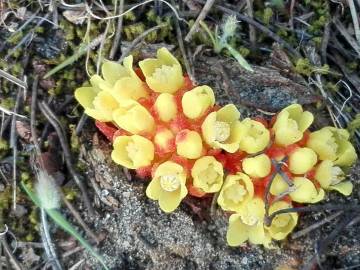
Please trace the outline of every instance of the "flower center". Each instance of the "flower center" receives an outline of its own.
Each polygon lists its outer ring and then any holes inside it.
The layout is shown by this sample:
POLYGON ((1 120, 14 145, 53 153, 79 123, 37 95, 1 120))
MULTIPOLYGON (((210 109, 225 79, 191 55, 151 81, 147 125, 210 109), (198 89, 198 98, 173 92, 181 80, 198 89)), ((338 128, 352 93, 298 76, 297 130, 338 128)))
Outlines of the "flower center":
POLYGON ((342 171, 340 167, 336 166, 335 166, 331 168, 331 185, 335 185, 339 183, 343 180, 345 179, 345 175, 343 171, 342 171))
POLYGON ((230 126, 228 123, 220 121, 216 121, 214 125, 215 136, 215 140, 219 142, 223 142, 227 140, 230 136, 230 126))
POLYGON ((290 215, 286 214, 282 214, 275 216, 275 217, 272 223, 273 224, 275 225, 273 226, 280 227, 284 227, 288 224, 289 224, 291 218, 290 215))
POLYGON ((170 192, 174 191, 178 189, 180 185, 180 181, 178 177, 175 175, 164 175, 160 177, 160 184, 163 190, 170 192))
POLYGON ((235 203, 238 203, 244 200, 244 196, 248 193, 243 185, 231 185, 226 191, 226 198, 227 198, 235 203))
POLYGON ((210 186, 214 184, 216 184, 216 180, 218 179, 219 175, 214 169, 212 164, 210 164, 209 167, 200 173, 199 176, 201 179, 205 179, 206 183, 210 186))
POLYGON ((258 218, 252 215, 248 214, 244 215, 242 215, 241 218, 244 224, 245 223, 247 225, 252 226, 258 223, 258 218))
POLYGON ((173 73, 173 67, 171 66, 163 65, 160 67, 156 68, 152 76, 153 77, 157 80, 162 82, 165 83, 169 81, 169 78, 171 78, 173 73))
POLYGON ((131 161, 134 161, 135 160, 137 155, 140 150, 136 144, 132 142, 131 142, 127 144, 126 149, 126 150, 131 161))

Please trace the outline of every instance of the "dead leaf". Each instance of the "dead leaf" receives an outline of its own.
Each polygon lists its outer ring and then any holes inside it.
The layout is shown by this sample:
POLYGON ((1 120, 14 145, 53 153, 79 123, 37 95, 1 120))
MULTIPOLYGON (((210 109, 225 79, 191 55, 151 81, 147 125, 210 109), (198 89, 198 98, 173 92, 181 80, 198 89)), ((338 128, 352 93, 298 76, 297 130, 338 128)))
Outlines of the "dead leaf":
POLYGON ((62 14, 68 21, 74 24, 79 25, 83 24, 86 18, 85 13, 87 12, 84 10, 67 10, 62 13, 62 14))
POLYGON ((32 135, 31 137, 30 125, 26 122, 20 121, 16 121, 16 129, 17 133, 25 142, 30 143, 31 139, 32 135))

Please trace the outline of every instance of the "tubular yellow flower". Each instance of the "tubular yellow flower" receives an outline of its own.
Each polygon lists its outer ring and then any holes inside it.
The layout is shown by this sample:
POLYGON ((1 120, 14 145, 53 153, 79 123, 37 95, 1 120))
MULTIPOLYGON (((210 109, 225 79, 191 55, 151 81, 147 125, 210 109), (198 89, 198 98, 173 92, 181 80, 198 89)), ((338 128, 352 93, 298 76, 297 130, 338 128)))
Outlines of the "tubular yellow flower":
POLYGON ((215 97, 213 91, 209 86, 203 85, 204 86, 199 86, 185 93, 182 98, 182 105, 183 111, 186 116, 191 119, 195 119, 202 116, 205 112, 215 104, 215 97))
POLYGON ((104 90, 102 91, 98 91, 93 87, 81 87, 75 90, 75 96, 76 99, 81 105, 85 109, 84 113, 97 120, 104 122, 111 122, 113 119, 112 115, 114 110, 119 106, 117 101, 113 97, 110 93, 104 90))
POLYGON ((133 134, 149 133, 153 131, 155 126, 154 120, 150 113, 141 105, 137 102, 132 100, 124 100, 119 106, 113 113, 113 119, 116 124, 121 128, 133 134))
POLYGON ((159 117, 162 121, 167 122, 171 120, 176 116, 177 112, 177 107, 176 102, 174 96, 168 93, 163 93, 158 96, 154 105, 155 107, 156 112, 158 113, 159 117))
POLYGON ((280 145, 285 146, 295 143, 301 140, 303 136, 303 132, 312 124, 314 118, 312 114, 307 111, 303 111, 302 106, 298 104, 292 104, 281 111, 278 115, 275 123, 273 127, 275 134, 275 140, 276 144, 280 145))
POLYGON ((269 144, 270 140, 270 133, 268 129, 261 123, 257 121, 253 120, 249 118, 245 118, 241 123, 240 134, 239 146, 240 150, 244 151, 251 154, 259 152, 265 149, 265 147, 269 144))
POLYGON ((289 156, 289 169, 292 173, 297 174, 304 174, 313 168, 313 167, 317 162, 317 156, 316 154, 312 149, 304 147, 305 148, 299 148, 293 151, 289 156))
POLYGON ((166 161, 158 166, 155 172, 152 180, 148 186, 146 190, 146 196, 153 200, 157 200, 161 209, 165 212, 171 212, 175 210, 179 205, 182 199, 187 195, 186 180, 186 173, 183 167, 180 165, 171 161, 166 161))
POLYGON ((166 153, 173 152, 175 149, 175 138, 174 134, 168 129, 163 127, 161 128, 157 128, 157 131, 154 137, 154 142, 156 146, 157 151, 158 151, 161 153, 166 153))
POLYGON ((335 190, 346 196, 350 195, 352 192, 353 186, 350 181, 343 181, 347 177, 340 167, 334 165, 332 161, 328 160, 323 160, 317 167, 315 173, 315 178, 320 184, 322 188, 329 190, 335 190))
POLYGON ((308 179, 304 177, 294 177, 293 180, 295 190, 289 194, 292 200, 296 202, 303 203, 315 203, 320 201, 324 199, 325 193, 323 189, 321 187, 318 191, 313 183, 308 179))
POLYGON ((191 171, 191 173, 193 180, 193 186, 199 188, 203 191, 207 193, 212 193, 217 192, 221 189, 223 182, 223 177, 224 173, 222 164, 216 160, 213 156, 204 156, 197 160, 196 161, 191 171))
POLYGON ((228 175, 225 180, 225 182, 220 192, 217 202, 223 210, 228 211, 234 211, 239 212, 241 208, 249 202, 253 198, 254 194, 254 187, 252 182, 250 178, 246 174, 242 173, 238 173, 235 175, 228 175))
POLYGON ((163 93, 169 93, 173 94, 183 86, 184 80, 181 66, 177 59, 165 48, 162 48, 157 51, 157 59, 146 59, 138 63, 146 79, 147 84, 153 91, 163 93))
MULTIPOLYGON (((270 227, 266 227, 267 230, 272 238, 276 240, 281 240, 285 238, 294 229, 297 223, 298 218, 298 214, 296 213, 286 213, 275 216, 270 227)), ((279 210, 290 208, 293 207, 288 203, 284 201, 279 201, 272 204, 269 209, 269 215, 279 210)))
POLYGON ((195 131, 185 129, 185 130, 180 131, 176 136, 176 141, 175 139, 177 154, 183 157, 191 159, 196 159, 200 157, 203 149, 201 136, 195 131))
POLYGON ((271 163, 270 159, 267 155, 263 154, 250 158, 245 158, 242 163, 242 167, 245 173, 251 177, 257 178, 261 178, 266 176, 270 173, 271 167, 271 163))
POLYGON ((202 134, 207 144, 213 148, 217 149, 221 148, 228 152, 233 153, 237 151, 239 147, 240 131, 241 127, 239 119, 240 113, 237 109, 234 104, 229 104, 220 109, 219 111, 210 113, 206 118, 201 126, 202 130, 202 134))
POLYGON ((114 149, 111 154, 111 156, 115 163, 121 165, 130 169, 136 169, 150 165, 154 157, 154 148, 153 143, 149 140, 141 136, 137 135, 130 136, 117 136, 113 144, 114 149))
POLYGON ((320 130, 311 133, 307 142, 307 146, 315 151, 319 156, 319 160, 328 160, 333 161, 335 165, 344 166, 350 166, 357 160, 357 155, 355 150, 353 146, 349 141, 349 133, 344 129, 339 129, 332 127, 325 127, 320 130))
POLYGON ((123 100, 130 99, 137 100, 140 98, 149 96, 146 90, 145 84, 137 75, 133 69, 133 57, 130 55, 123 60, 123 65, 113 62, 108 61, 103 64, 102 68, 102 72, 105 80, 110 81, 114 86, 111 92, 115 98, 120 104, 123 100))
POLYGON ((240 209, 238 213, 231 215, 229 219, 229 225, 227 233, 227 241, 230 246, 238 246, 242 244, 246 241, 248 241, 253 244, 262 244, 266 246, 270 243, 270 238, 266 234, 264 228, 263 220, 265 215, 265 205, 262 199, 257 197, 252 199, 240 209))

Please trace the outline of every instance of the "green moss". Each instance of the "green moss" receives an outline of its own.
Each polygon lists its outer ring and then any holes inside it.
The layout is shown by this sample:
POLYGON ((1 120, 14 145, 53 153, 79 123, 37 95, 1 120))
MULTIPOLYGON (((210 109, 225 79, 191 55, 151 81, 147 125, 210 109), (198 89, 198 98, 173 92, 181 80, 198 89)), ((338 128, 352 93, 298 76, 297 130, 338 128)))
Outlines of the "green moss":
POLYGON ((244 57, 246 57, 250 54, 250 50, 248 48, 244 47, 239 47, 238 50, 240 54, 244 57))
POLYGON ((28 181, 30 178, 30 174, 27 172, 22 172, 20 177, 21 179, 21 181, 28 181))
POLYGON ((145 25, 142 23, 136 23, 134 24, 128 25, 124 27, 124 31, 126 39, 126 40, 131 41, 137 37, 138 36, 142 34, 145 30, 145 25))
POLYGON ((330 82, 327 82, 325 85, 325 89, 328 91, 333 92, 337 92, 339 89, 338 85, 334 83, 330 82))
POLYGON ((348 132, 349 131, 351 139, 355 134, 355 132, 360 130, 360 114, 357 114, 355 118, 350 122, 349 123, 347 127, 348 132))
POLYGON ((80 143, 79 138, 76 134, 76 125, 70 123, 69 128, 71 136, 70 139, 70 144, 71 148, 73 151, 78 152, 80 148, 80 143))
POLYGON ((310 64, 309 59, 303 58, 299 58, 301 59, 298 59, 295 65, 295 71, 300 74, 308 76, 310 76, 312 72, 312 68, 310 64))
POLYGON ((9 110, 12 110, 10 109, 14 108, 15 104, 15 102, 13 98, 10 97, 8 98, 1 99, 0 104, 0 106, 9 110))
POLYGON ((5 139, 1 138, 0 139, 0 157, 1 159, 6 156, 9 149, 9 144, 5 139))
POLYGON ((134 21, 136 20, 136 17, 133 11, 131 11, 127 13, 124 15, 124 20, 133 22, 134 21))
POLYGON ((19 31, 15 33, 9 37, 8 42, 11 45, 16 45, 20 42, 24 35, 25 34, 21 31, 19 31))

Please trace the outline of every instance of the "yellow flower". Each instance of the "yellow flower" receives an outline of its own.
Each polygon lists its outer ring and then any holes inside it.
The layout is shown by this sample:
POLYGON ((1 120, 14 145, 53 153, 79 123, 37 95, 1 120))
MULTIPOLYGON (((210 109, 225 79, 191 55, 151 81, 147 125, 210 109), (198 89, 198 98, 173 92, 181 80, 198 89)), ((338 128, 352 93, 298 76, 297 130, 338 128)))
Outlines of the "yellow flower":
POLYGON ((260 155, 250 158, 245 158, 242 163, 242 167, 245 173, 249 175, 251 177, 258 178, 262 178, 266 176, 270 173, 271 167, 271 162, 270 158, 266 155, 264 154, 260 154, 260 155))
POLYGON ((213 148, 217 149, 221 148, 228 152, 233 153, 237 151, 239 147, 240 130, 241 126, 239 121, 240 113, 237 109, 234 104, 229 104, 220 109, 219 111, 210 113, 206 118, 201 126, 202 130, 202 134, 207 144, 213 148))
POLYGON ((162 48, 157 51, 157 59, 146 59, 138 63, 146 79, 147 84, 153 91, 163 93, 169 93, 173 94, 183 86, 184 80, 181 66, 177 59, 165 48, 162 48))
POLYGON ((157 151, 158 151, 163 154, 163 153, 167 153, 172 152, 175 150, 175 137, 173 133, 168 129, 164 127, 160 127, 162 128, 157 128, 157 131, 154 137, 154 142, 156 146, 157 151))
MULTIPOLYGON (((298 214, 296 213, 283 213, 285 214, 280 214, 275 216, 272 221, 271 226, 267 227, 266 228, 272 238, 276 240, 281 240, 285 238, 288 234, 292 232, 297 223, 298 218, 298 214)), ((293 207, 288 203, 284 201, 279 201, 272 204, 269 209, 269 215, 279 210, 290 208, 293 207)))
POLYGON ((137 75, 133 69, 133 57, 130 55, 123 60, 123 65, 117 64, 119 63, 109 61, 104 63, 102 67, 102 73, 106 81, 110 81, 114 86, 111 92, 115 98, 120 104, 123 100, 130 99, 137 100, 140 98, 149 96, 146 90, 145 84, 137 75))
POLYGON ((102 91, 95 90, 97 89, 93 87, 81 87, 76 89, 75 94, 76 99, 85 110, 84 113, 97 120, 104 122, 111 122, 113 119, 112 115, 114 110, 118 108, 119 104, 109 92, 104 90, 102 91))
POLYGON ((203 85, 204 86, 199 86, 185 93, 182 98, 182 105, 183 111, 186 116, 191 119, 195 119, 204 115, 205 112, 215 104, 215 98, 213 90, 209 86, 203 85))
POLYGON ((251 154, 259 152, 266 148, 270 141, 270 133, 268 129, 261 123, 257 121, 247 118, 241 122, 240 135, 239 146, 240 150, 244 151, 251 154))
POLYGON ((238 246, 242 244, 246 241, 248 241, 253 244, 262 244, 268 246, 270 239, 266 234, 264 228, 263 222, 265 214, 265 205, 262 199, 257 197, 252 199, 240 209, 238 213, 231 215, 229 219, 229 225, 227 233, 227 241, 230 246, 238 246))
POLYGON ((183 157, 190 159, 196 159, 200 157, 202 153, 203 148, 202 144, 202 140, 200 134, 195 131, 194 131, 186 129, 181 131, 176 135, 176 141, 175 139, 177 154, 183 157))
POLYGON ((130 169, 136 169, 150 165, 154 157, 154 148, 153 143, 149 140, 141 136, 137 135, 130 136, 117 136, 113 144, 114 150, 112 151, 111 156, 115 163, 119 164, 126 167, 130 169))
POLYGON ((296 202, 303 203, 315 203, 320 201, 324 199, 325 193, 323 189, 321 187, 318 191, 313 183, 308 179, 304 177, 294 177, 293 180, 295 190, 289 194, 292 200, 296 202))
POLYGON ((159 201, 160 208, 165 212, 171 212, 175 210, 179 205, 182 199, 187 195, 186 180, 186 173, 183 167, 180 165, 171 161, 166 161, 158 166, 155 172, 152 180, 148 186, 146 190, 146 194, 150 199, 159 201))
POLYGON ((304 147, 305 148, 299 148, 290 153, 289 158, 289 169, 292 173, 297 174, 304 174, 313 168, 313 167, 317 162, 317 156, 315 152, 312 149, 304 147))
POLYGON ((196 161, 191 171, 192 179, 193 177, 193 186, 199 188, 203 191, 207 193, 212 193, 217 192, 221 189, 223 182, 223 177, 224 173, 222 164, 216 160, 213 156, 204 156, 197 160, 196 161))
POLYGON ((177 107, 176 102, 174 96, 168 93, 163 93, 158 96, 154 105, 156 111, 162 121, 167 122, 171 120, 176 116, 177 112, 177 107))
POLYGON ((154 120, 150 113, 146 109, 146 108, 141 105, 137 102, 133 100, 125 100, 118 106, 120 107, 113 112, 113 119, 116 124, 121 128, 133 134, 148 133, 153 131, 155 126, 154 120))
POLYGON ((312 124, 314 118, 312 114, 307 111, 303 111, 302 106, 298 104, 292 104, 281 111, 278 115, 275 123, 273 127, 275 134, 275 140, 276 144, 286 146, 297 142, 301 140, 303 136, 303 132, 312 124))
POLYGON ((325 160, 320 163, 316 169, 314 178, 319 182, 322 188, 329 190, 335 190, 346 196, 350 195, 352 193, 353 185, 350 181, 343 181, 347 177, 340 167, 334 165, 332 161, 328 160, 325 160))
POLYGON ((307 146, 315 151, 319 156, 319 160, 329 160, 333 161, 335 165, 344 166, 350 166, 356 161, 357 157, 356 151, 353 146, 349 141, 349 133, 344 129, 339 129, 332 127, 325 127, 320 130, 314 132, 310 134, 307 146))
POLYGON ((223 210, 228 211, 235 211, 237 212, 253 198, 254 194, 254 187, 252 182, 250 178, 246 174, 242 173, 238 173, 235 175, 228 175, 225 180, 225 182, 220 192, 217 202, 223 210))
POLYGON ((102 65, 102 74, 103 78, 98 75, 93 75, 90 79, 91 87, 81 87, 75 90, 75 97, 80 104, 85 108, 85 113, 97 120, 104 122, 109 122, 113 120, 112 115, 113 111, 118 107, 118 102, 122 102, 123 100, 128 98, 137 99, 141 97, 146 97, 147 93, 145 89, 144 84, 138 77, 132 68, 132 64, 133 60, 132 56, 129 56, 124 59, 124 66, 115 62, 107 61, 102 65))

